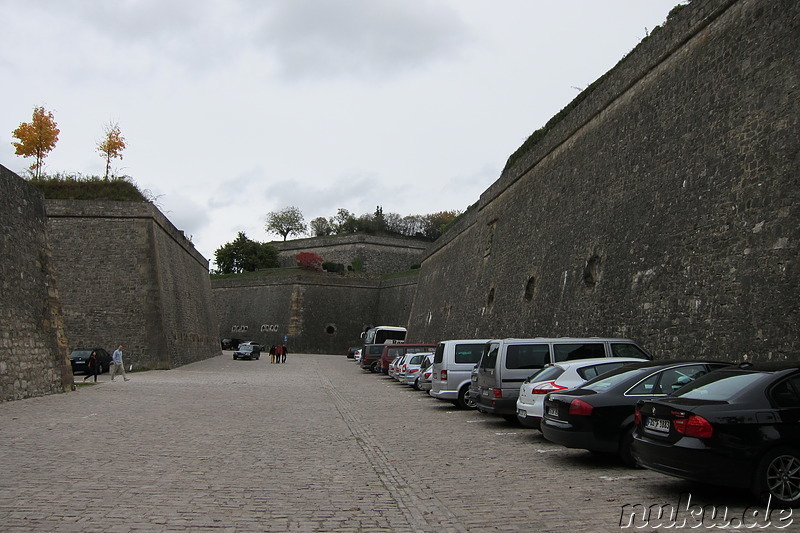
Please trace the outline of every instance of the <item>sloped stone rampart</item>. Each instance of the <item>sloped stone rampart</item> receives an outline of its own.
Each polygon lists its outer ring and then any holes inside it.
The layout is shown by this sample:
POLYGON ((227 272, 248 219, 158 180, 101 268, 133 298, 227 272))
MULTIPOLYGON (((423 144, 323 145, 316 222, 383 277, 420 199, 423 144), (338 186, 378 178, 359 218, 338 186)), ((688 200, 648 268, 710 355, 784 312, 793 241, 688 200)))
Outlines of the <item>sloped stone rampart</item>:
POLYGON ((219 354, 220 348, 208 274, 208 261, 199 254, 189 240, 166 219, 151 203, 97 201, 46 200, 46 206, 62 297, 66 334, 71 348, 100 346, 110 351, 120 344, 124 346, 126 366, 151 369, 172 368, 219 354))
POLYGON ((302 252, 314 253, 327 262, 339 263, 349 267, 356 258, 360 261, 364 272, 370 275, 380 275, 407 270, 420 263, 425 252, 430 243, 414 239, 386 237, 369 235, 337 235, 339 236, 319 237, 270 243, 278 249, 281 267, 296 267, 295 255, 302 252))
POLYGON ((377 325, 405 325, 410 311, 416 289, 416 275, 394 280, 383 280, 343 277, 330 274, 297 271, 294 275, 212 280, 215 306, 220 322, 219 334, 221 338, 235 338, 245 341, 250 340, 266 346, 281 343, 286 337, 289 352, 345 354, 348 347, 361 344, 361 334, 366 328, 377 325))
POLYGON ((520 155, 482 195, 477 207, 431 247, 424 259, 409 323, 409 340, 473 337, 600 335, 634 337, 658 356, 757 360, 800 358, 800 340, 796 331, 800 318, 800 266, 797 259, 800 240, 800 97, 800 68, 800 3, 750 0, 696 0, 685 7, 612 70, 541 141, 520 155))
POLYGON ((72 377, 61 318, 61 309, 53 269, 53 263, 47 236, 47 222, 41 193, 10 170, 0 166, 0 226, 2 233, 0 237, 0 402, 63 392, 71 387, 72 377))

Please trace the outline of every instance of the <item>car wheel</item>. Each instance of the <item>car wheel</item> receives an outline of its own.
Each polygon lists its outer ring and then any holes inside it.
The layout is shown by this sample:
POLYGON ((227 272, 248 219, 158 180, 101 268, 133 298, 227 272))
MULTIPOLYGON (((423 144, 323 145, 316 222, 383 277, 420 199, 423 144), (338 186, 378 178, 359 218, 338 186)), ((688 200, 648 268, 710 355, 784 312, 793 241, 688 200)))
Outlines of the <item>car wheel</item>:
POLYGON ((373 362, 370 367, 370 371, 373 373, 378 373, 379 371, 378 362, 373 362))
POLYGON ((237 360, 237 357, 234 353, 233 358, 233 360, 237 360))
POLYGON ((421 389, 419 386, 419 378, 416 378, 412 386, 415 390, 420 391, 421 389))
POLYGON ((631 468, 641 468, 632 453, 632 445, 634 440, 633 436, 634 430, 633 426, 624 430, 623 435, 620 441, 619 451, 619 455, 625 465, 631 468))
POLYGON ((457 404, 460 408, 465 409, 477 409, 477 403, 474 399, 470 397, 468 393, 469 391, 468 387, 463 387, 459 393, 457 404))
POLYGON ((792 448, 782 447, 770 451, 760 461, 756 471, 752 489, 754 495, 766 503, 770 498, 776 504, 794 507, 800 505, 800 451, 792 448))

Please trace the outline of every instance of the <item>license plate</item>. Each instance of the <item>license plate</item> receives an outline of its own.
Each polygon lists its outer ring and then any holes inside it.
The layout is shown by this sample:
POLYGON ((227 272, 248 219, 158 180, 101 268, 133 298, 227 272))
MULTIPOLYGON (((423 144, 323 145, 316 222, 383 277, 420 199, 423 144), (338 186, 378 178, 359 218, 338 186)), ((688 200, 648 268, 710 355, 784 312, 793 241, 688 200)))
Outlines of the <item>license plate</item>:
POLYGON ((557 418, 558 416, 558 408, 553 406, 546 406, 546 411, 548 415, 557 418))
POLYGON ((645 426, 646 429, 650 430, 664 433, 668 433, 670 429, 670 424, 669 420, 662 419, 658 418, 649 417, 646 421, 645 426))

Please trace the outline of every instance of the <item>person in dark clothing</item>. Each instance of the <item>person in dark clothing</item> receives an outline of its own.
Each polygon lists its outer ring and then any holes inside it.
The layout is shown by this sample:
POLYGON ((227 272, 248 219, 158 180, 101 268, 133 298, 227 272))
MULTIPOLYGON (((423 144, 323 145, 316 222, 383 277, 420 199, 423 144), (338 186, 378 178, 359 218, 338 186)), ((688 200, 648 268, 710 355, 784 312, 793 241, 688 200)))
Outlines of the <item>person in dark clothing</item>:
POLYGON ((83 382, 86 382, 88 378, 94 376, 94 382, 98 382, 97 381, 99 362, 97 356, 96 351, 92 351, 90 356, 87 361, 87 372, 84 378, 83 377, 83 382))
POLYGON ((286 362, 286 358, 288 353, 285 343, 284 343, 280 346, 281 350, 280 349, 281 357, 281 362, 284 363, 286 362))
POLYGON ((269 352, 270 358, 270 362, 275 364, 276 360, 276 347, 275 345, 271 345, 269 352))

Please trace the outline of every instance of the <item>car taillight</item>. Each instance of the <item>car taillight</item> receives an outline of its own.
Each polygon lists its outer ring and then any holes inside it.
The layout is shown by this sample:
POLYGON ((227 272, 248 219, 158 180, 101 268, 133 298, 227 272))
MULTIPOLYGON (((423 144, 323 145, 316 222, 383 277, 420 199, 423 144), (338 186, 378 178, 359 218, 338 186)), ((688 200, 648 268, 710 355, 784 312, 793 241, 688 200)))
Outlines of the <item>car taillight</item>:
POLYGON ((636 407, 634 415, 634 424, 637 425, 641 425, 641 412, 639 408, 640 407, 636 407))
POLYGON ((406 371, 407 367, 407 365, 403 364, 405 365, 402 365, 401 371, 404 372, 406 371))
POLYGON ((429 379, 431 375, 431 372, 425 372, 423 375, 424 379, 429 379))
POLYGON ((410 373, 414 373, 419 371, 419 369, 412 369, 408 372, 410 373))
POLYGON ((493 394, 494 398, 502 398, 502 389, 498 388, 494 388, 493 390, 493 394))
POLYGON ((673 425, 676 431, 681 434, 689 437, 704 438, 711 438, 713 435, 713 428, 710 422, 701 416, 696 415, 692 415, 688 418, 676 419, 673 420, 673 425))
POLYGON ((442 370, 440 376, 440 381, 445 382, 447 381, 447 370, 442 370))
POLYGON ((533 388, 532 394, 545 394, 556 391, 567 389, 567 387, 558 385, 553 381, 549 382, 543 383, 533 388))
POLYGON ((576 398, 571 401, 569 408, 569 414, 577 416, 588 416, 592 414, 593 406, 584 401, 579 398, 576 398))

